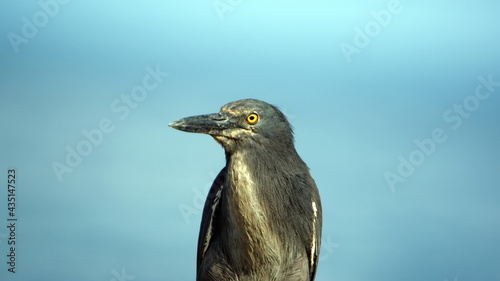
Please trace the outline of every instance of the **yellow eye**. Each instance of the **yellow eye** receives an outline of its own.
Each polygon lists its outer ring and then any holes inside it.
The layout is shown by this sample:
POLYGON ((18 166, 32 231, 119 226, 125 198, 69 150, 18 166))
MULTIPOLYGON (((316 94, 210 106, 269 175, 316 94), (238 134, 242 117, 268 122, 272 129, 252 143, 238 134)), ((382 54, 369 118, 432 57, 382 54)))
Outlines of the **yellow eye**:
POLYGON ((246 121, 250 124, 254 124, 258 122, 259 117, 256 113, 252 113, 250 114, 246 117, 246 121))

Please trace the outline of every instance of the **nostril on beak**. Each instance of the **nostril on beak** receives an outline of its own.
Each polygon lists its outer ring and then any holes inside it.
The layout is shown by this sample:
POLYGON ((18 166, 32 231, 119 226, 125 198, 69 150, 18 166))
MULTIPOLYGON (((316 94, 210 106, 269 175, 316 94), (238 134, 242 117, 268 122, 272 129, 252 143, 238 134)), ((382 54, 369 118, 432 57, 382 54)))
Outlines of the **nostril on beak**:
POLYGON ((227 119, 221 114, 223 113, 217 113, 217 114, 213 116, 213 120, 216 121, 222 121, 227 119))

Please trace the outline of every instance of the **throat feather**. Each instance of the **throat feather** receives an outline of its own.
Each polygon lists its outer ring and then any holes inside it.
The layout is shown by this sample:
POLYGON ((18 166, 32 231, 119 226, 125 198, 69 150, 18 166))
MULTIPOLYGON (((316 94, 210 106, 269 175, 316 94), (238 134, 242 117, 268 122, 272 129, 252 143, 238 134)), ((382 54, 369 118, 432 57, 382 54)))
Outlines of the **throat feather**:
POLYGON ((261 192, 259 184, 255 179, 246 160, 245 155, 237 155, 232 156, 229 166, 229 174, 228 203, 230 207, 229 217, 234 228, 232 232, 233 239, 240 243, 241 248, 239 252, 240 258, 246 259, 253 264, 257 265, 270 260, 277 260, 279 248, 278 238, 270 227, 269 215, 266 207, 261 199, 261 192))

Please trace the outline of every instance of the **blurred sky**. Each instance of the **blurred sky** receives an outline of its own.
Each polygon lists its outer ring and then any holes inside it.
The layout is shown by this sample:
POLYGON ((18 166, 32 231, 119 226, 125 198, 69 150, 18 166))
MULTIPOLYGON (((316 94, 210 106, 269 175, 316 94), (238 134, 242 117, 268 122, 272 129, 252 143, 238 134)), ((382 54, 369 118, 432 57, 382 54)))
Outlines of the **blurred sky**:
POLYGON ((245 1, 65 1, 5 1, 0 10, 0 208, 0 280, 105 280, 194 280, 196 247, 202 203, 208 187, 225 162, 222 148, 208 136, 182 133, 166 126, 169 122, 187 116, 216 112, 224 103, 243 98, 258 98, 281 107, 295 128, 297 149, 310 168, 322 195, 324 213, 323 244, 317 280, 362 281, 384 280, 429 281, 500 280, 500 96, 500 1, 245 1), (17 168, 17 274, 7 273, 7 168, 17 168))

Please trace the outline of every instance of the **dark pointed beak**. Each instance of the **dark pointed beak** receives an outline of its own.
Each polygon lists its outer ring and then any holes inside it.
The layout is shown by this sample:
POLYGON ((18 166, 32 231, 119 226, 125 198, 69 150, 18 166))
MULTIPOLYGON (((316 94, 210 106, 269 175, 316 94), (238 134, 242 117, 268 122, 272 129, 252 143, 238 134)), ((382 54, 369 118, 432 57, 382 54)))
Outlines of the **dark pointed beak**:
POLYGON ((201 133, 213 135, 217 135, 221 133, 225 129, 230 128, 231 124, 226 117, 219 113, 213 113, 215 114, 210 114, 188 117, 175 121, 169 124, 170 127, 183 131, 188 132, 197 133, 201 133))

